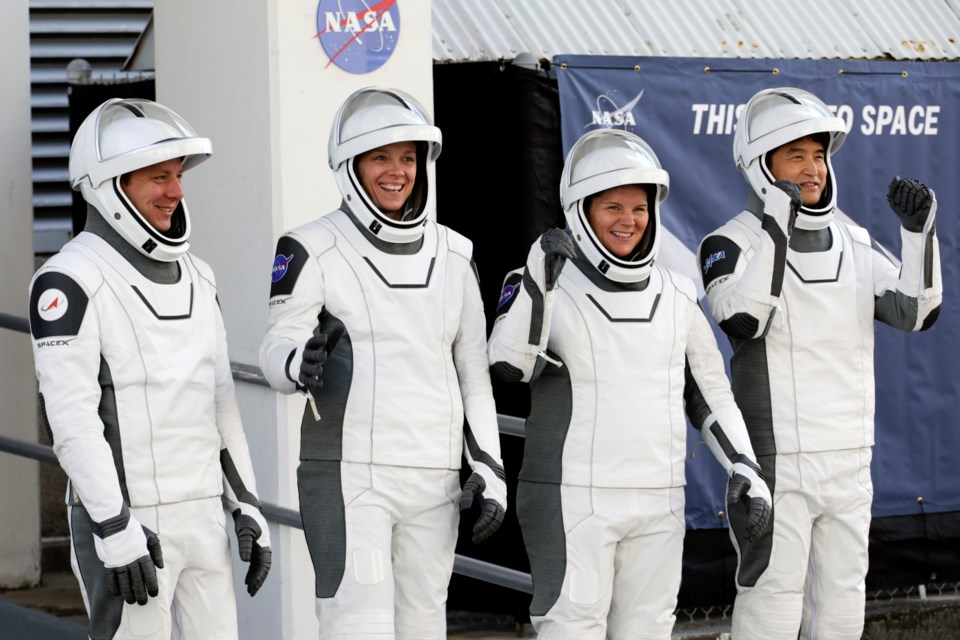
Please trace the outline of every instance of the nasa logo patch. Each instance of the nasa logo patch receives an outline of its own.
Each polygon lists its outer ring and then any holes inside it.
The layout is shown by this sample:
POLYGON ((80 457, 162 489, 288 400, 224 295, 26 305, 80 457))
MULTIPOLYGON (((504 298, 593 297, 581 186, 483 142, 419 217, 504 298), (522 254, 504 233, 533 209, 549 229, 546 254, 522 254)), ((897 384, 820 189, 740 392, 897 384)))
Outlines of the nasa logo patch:
POLYGON ((513 298, 522 283, 518 283, 505 286, 498 301, 497 310, 501 308, 513 298))
POLYGON ((294 256, 293 254, 286 256, 280 254, 275 257, 272 269, 271 277, 273 283, 279 282, 287 273, 289 264, 293 260, 294 256))

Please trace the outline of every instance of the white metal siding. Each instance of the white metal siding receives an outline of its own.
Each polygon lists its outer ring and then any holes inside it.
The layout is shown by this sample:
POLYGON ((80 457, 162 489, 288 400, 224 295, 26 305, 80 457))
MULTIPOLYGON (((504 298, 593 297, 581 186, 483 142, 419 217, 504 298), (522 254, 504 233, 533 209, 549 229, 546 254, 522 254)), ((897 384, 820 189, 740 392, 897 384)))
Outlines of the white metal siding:
POLYGON ((561 54, 578 54, 747 58, 957 60, 960 56, 960 0, 808 0, 799 3, 794 0, 620 0, 588 3, 581 0, 432 0, 434 61, 439 62, 509 60, 525 50, 542 59, 561 54))

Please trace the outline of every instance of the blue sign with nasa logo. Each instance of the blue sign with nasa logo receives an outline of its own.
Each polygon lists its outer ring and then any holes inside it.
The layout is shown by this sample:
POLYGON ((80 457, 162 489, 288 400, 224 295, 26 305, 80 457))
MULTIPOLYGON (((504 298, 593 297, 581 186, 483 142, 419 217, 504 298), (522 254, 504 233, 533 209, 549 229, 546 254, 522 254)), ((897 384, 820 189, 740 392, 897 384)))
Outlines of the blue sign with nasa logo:
POLYGON ((400 18, 397 0, 324 0, 320 0, 317 11, 317 37, 324 51, 329 58, 328 67, 332 64, 348 72, 358 74, 368 73, 380 68, 391 56, 396 48, 400 31, 400 18))
MULTIPOLYGON (((670 196, 662 208, 661 249, 656 261, 701 282, 697 268, 714 275, 732 272, 736 262, 719 250, 698 261, 699 240, 745 208, 749 187, 736 168, 731 152, 735 127, 743 107, 758 90, 782 86, 800 87, 818 95, 847 126, 848 136, 831 161, 838 180, 839 218, 867 228, 873 240, 899 254, 902 227, 886 201, 888 183, 894 175, 918 179, 935 189, 940 213, 935 222, 943 259, 941 267, 945 298, 960 290, 960 261, 945 258, 956 254, 960 217, 946 213, 960 210, 960 183, 955 176, 960 160, 960 120, 952 115, 960 111, 960 69, 956 64, 898 61, 666 58, 558 56, 553 61, 558 79, 564 152, 585 132, 599 128, 624 129, 640 135, 652 146, 670 177, 670 196)), ((960 315, 943 313, 930 330, 907 336, 878 322, 875 335, 875 449, 873 456, 874 517, 911 515, 918 512, 918 495, 926 513, 960 511, 960 430, 955 429, 955 412, 960 365, 955 346, 960 340, 960 315)), ((708 455, 688 461, 686 495, 688 528, 718 527, 717 512, 724 507, 726 475, 708 455)), ((731 353, 727 336, 717 331, 717 340, 728 359, 731 353)), ((689 431, 689 442, 700 441, 700 433, 689 431)))

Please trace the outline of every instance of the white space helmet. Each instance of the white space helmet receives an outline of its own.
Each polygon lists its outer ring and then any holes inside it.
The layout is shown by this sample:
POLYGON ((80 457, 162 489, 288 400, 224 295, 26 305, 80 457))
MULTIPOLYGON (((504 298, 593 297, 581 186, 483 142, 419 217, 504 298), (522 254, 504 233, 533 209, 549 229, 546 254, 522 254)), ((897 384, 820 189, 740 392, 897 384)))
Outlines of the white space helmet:
POLYGON ((834 116, 830 110, 819 98, 804 90, 785 87, 762 90, 754 95, 744 109, 739 119, 734 136, 733 151, 735 163, 755 192, 763 199, 766 190, 775 180, 767 165, 768 154, 786 143, 816 134, 827 134, 828 140, 826 151, 827 185, 817 205, 800 207, 796 224, 798 228, 814 229, 826 227, 833 218, 836 205, 837 190, 831 157, 842 145, 846 135, 846 128, 842 119, 834 116))
POLYGON ((174 261, 189 249, 190 220, 185 202, 181 200, 174 214, 171 229, 161 233, 147 221, 123 192, 120 181, 124 174, 155 164, 183 157, 183 170, 189 169, 209 158, 212 153, 211 140, 197 136, 196 132, 175 112, 157 103, 142 99, 112 99, 103 103, 87 116, 79 128, 72 144, 69 159, 69 176, 72 189, 80 191, 87 202, 95 207, 110 225, 128 242, 146 256, 161 261, 174 261))
POLYGON ((334 172, 338 187, 348 206, 359 221, 381 240, 397 243, 408 243, 421 239, 428 214, 435 208, 435 162, 441 151, 442 136, 425 109, 413 98, 401 91, 387 88, 368 87, 351 94, 343 103, 336 114, 330 134, 328 149, 330 167, 334 172), (368 151, 390 144, 407 141, 417 142, 417 173, 414 188, 401 221, 390 218, 377 207, 361 185, 355 166, 355 158, 368 151))
POLYGON ((650 146, 635 134, 621 130, 599 129, 584 134, 568 152, 561 177, 560 196, 567 223, 578 246, 588 260, 608 279, 623 283, 640 282, 648 277, 658 252, 660 240, 659 226, 660 204, 666 199, 669 189, 669 177, 650 146), (649 221, 636 253, 628 258, 619 258, 608 251, 597 237, 589 223, 585 202, 588 197, 611 188, 632 184, 651 185, 655 188, 655 196, 650 204, 649 221))

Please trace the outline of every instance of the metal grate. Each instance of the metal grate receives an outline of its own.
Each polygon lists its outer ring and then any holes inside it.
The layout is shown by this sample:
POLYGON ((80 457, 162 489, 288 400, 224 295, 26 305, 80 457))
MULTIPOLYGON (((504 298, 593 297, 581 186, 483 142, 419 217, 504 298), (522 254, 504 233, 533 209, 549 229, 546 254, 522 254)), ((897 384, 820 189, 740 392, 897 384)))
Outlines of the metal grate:
POLYGON ((35 251, 39 254, 55 253, 72 235, 71 205, 72 196, 68 181, 67 167, 70 143, 67 76, 66 68, 71 59, 82 58, 90 63, 94 77, 115 75, 130 55, 152 12, 153 0, 29 0, 30 30, 33 196, 35 251))

